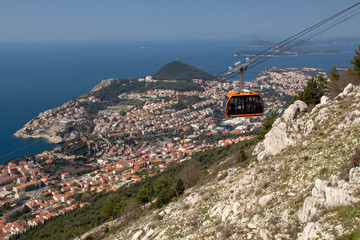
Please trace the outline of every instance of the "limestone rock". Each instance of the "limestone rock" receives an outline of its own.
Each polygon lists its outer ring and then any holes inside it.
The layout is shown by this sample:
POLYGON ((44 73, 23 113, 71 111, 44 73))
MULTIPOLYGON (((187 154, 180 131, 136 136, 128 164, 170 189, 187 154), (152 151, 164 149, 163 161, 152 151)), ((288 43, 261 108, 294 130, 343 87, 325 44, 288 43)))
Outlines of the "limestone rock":
POLYGON ((305 102, 298 100, 293 103, 293 104, 289 106, 287 110, 284 112, 283 117, 285 121, 285 122, 290 123, 297 118, 297 117, 300 113, 308 111, 307 110, 307 106, 305 102))
POLYGON ((150 239, 153 235, 155 232, 153 229, 150 229, 146 234, 144 238, 145 239, 150 239))
POLYGON ((250 223, 246 226, 251 229, 256 229, 257 228, 256 224, 252 223, 250 223))
POLYGON ((266 205, 273 197, 275 195, 272 193, 269 194, 264 196, 259 199, 259 204, 262 206, 266 205))
POLYGON ((320 102, 321 105, 325 105, 325 104, 329 103, 330 99, 329 97, 324 95, 324 96, 321 97, 320 102))
POLYGON ((53 143, 55 144, 60 143, 64 141, 60 136, 50 136, 52 137, 47 137, 47 138, 49 142, 49 143, 53 143))
POLYGON ((140 237, 143 231, 141 230, 140 230, 136 232, 131 239, 132 240, 136 240, 140 239, 140 237))
POLYGON ((260 238, 263 240, 267 240, 271 239, 270 237, 271 235, 267 229, 261 229, 260 232, 260 238))
POLYGON ((349 204, 355 201, 354 197, 352 195, 352 189, 346 184, 334 179, 333 181, 324 181, 316 178, 314 187, 312 190, 312 196, 307 197, 304 202, 303 207, 299 213, 299 217, 300 221, 304 222, 308 222, 315 216, 319 213, 319 209, 323 209, 324 208, 328 209, 332 209, 338 206, 343 205, 349 204), (332 187, 332 185, 338 185, 338 187, 332 187))
POLYGON ((330 116, 331 115, 331 111, 327 108, 325 107, 326 108, 322 108, 319 112, 316 118, 315 117, 315 121, 319 123, 320 125, 324 123, 330 116))
POLYGON ((304 129, 304 135, 305 137, 309 136, 312 132, 315 126, 314 122, 310 119, 306 122, 304 129))
POLYGON ((257 155, 257 159, 260 161, 266 160, 267 156, 272 156, 279 153, 284 149, 290 146, 294 146, 297 142, 296 139, 291 137, 291 133, 293 132, 292 125, 297 125, 296 119, 300 113, 307 111, 307 106, 303 101, 298 100, 287 109, 284 113, 282 117, 277 119, 274 123, 271 130, 265 135, 264 141, 258 144, 254 150, 254 155, 257 155))
POLYGON ((355 168, 350 169, 349 176, 349 182, 351 183, 360 184, 360 169, 359 167, 355 167, 355 168))
POLYGON ((275 123, 273 127, 270 131, 266 136, 264 140, 264 142, 265 152, 269 155, 274 155, 279 153, 284 149, 294 144, 294 140, 290 138, 289 139, 288 131, 288 127, 286 123, 279 121, 275 123))
POLYGON ((305 227, 304 230, 301 235, 298 239, 304 240, 315 239, 319 239, 320 235, 319 237, 320 230, 319 232, 319 226, 313 222, 309 222, 305 227))
POLYGON ((350 92, 351 93, 353 91, 354 87, 351 83, 347 85, 344 89, 342 93, 344 96, 348 96, 350 92))

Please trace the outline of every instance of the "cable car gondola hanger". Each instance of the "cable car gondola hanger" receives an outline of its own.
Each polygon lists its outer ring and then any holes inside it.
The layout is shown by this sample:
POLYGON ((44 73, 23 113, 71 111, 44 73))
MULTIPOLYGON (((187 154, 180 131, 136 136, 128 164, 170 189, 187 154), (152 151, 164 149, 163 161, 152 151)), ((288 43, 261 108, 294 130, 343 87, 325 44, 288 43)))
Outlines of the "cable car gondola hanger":
POLYGON ((225 105, 225 112, 226 116, 231 118, 240 117, 255 116, 259 116, 264 114, 264 103, 260 95, 256 92, 244 89, 245 85, 243 75, 245 70, 247 70, 248 66, 256 60, 255 58, 253 59, 246 58, 246 60, 244 63, 236 62, 233 67, 229 67, 229 71, 224 76, 228 76, 233 74, 239 71, 240 77, 240 89, 234 92, 230 92, 226 95, 224 103, 225 105))

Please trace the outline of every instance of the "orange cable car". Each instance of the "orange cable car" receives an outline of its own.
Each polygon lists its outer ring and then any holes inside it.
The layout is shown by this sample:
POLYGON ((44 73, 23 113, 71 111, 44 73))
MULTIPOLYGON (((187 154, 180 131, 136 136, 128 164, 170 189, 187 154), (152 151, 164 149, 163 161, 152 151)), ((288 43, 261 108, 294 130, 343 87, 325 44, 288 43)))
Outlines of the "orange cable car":
POLYGON ((241 93, 229 92, 226 96, 224 101, 225 107, 225 113, 228 118, 244 117, 251 116, 259 116, 264 114, 264 103, 260 95, 255 92, 251 91, 247 91, 249 92, 239 92, 241 93))

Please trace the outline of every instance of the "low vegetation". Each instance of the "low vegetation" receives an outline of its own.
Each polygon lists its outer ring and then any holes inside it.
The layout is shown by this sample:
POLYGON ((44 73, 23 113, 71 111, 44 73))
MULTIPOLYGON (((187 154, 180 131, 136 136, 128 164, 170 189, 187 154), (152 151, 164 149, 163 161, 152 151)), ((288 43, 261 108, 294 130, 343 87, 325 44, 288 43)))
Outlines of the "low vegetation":
MULTIPOLYGON (((52 219, 44 224, 29 230, 17 239, 68 239, 76 237, 99 225, 115 219, 121 219, 123 223, 118 228, 125 227, 130 222, 138 218, 149 209, 160 208, 181 196, 186 189, 207 181, 217 175, 222 170, 234 166, 246 166, 251 160, 250 155, 251 149, 259 139, 252 140, 213 149, 195 154, 192 159, 186 162, 170 164, 163 172, 159 172, 153 177, 144 177, 141 181, 122 188, 113 193, 99 192, 89 192, 79 195, 77 200, 91 203, 87 206, 77 209, 66 214, 52 219)), ((295 97, 304 101, 309 105, 318 103, 321 97, 327 92, 328 84, 321 75, 317 79, 310 80, 306 88, 295 97)), ((344 84, 349 80, 345 74, 350 74, 358 82, 360 74, 356 69, 359 64, 359 51, 352 62, 355 66, 353 70, 349 70, 343 75, 339 75, 333 70, 333 78, 329 88, 331 95, 336 91, 334 86, 344 84)), ((358 214, 358 206, 338 208, 337 216, 341 219, 354 219, 358 214)), ((356 149, 348 164, 342 167, 345 173, 351 168, 360 164, 360 150, 356 149)), ((264 124, 264 128, 261 132, 260 140, 268 132, 277 116, 277 111, 273 110, 264 124)), ((107 227, 96 237, 90 235, 85 238, 89 239, 99 238, 112 231, 111 227, 107 227)), ((358 229, 344 239, 355 239, 360 235, 358 229)), ((230 236, 230 229, 219 227, 218 231, 224 232, 224 236, 230 236)), ((329 167, 322 167, 318 172, 325 175, 329 172, 329 167)), ((264 190, 271 182, 265 182, 260 186, 264 190)), ((121 89, 124 85, 118 85, 114 84, 109 87, 121 89)), ((107 99, 100 90, 97 97, 107 99)), ((283 172, 289 174, 285 166, 283 172)), ((308 161, 308 156, 304 156, 304 160, 308 161)), ((348 180, 345 174, 341 178, 348 180)), ((303 200, 302 196, 299 202, 303 200)), ((280 176, 283 180, 285 177, 280 176)))
POLYGON ((170 164, 163 172, 159 173, 153 177, 146 177, 141 181, 130 185, 111 193, 99 192, 100 193, 88 192, 76 197, 80 201, 87 201, 91 204, 75 210, 50 220, 44 224, 29 230, 17 238, 22 240, 29 239, 69 239, 80 235, 91 229, 104 223, 118 218, 122 219, 126 222, 135 220, 143 213, 146 206, 150 208, 159 208, 167 204, 171 201, 181 196, 185 189, 194 186, 215 176, 221 169, 219 163, 230 157, 232 160, 232 164, 239 164, 248 160, 245 151, 255 144, 256 140, 251 140, 227 146, 217 148, 195 154, 193 158, 187 162, 170 164), (208 174, 211 167, 213 174, 208 174))

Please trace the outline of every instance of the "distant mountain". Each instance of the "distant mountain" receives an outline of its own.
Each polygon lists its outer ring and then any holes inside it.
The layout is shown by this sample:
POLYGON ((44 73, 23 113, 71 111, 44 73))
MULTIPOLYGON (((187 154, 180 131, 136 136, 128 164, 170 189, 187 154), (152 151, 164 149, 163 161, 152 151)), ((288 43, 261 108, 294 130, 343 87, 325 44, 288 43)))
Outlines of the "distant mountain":
MULTIPOLYGON (((313 41, 309 41, 300 39, 295 41, 292 45, 296 46, 305 47, 311 47, 326 46, 339 45, 343 45, 356 44, 360 42, 360 38, 358 37, 333 37, 335 38, 330 38, 322 40, 313 41)), ((277 43, 259 39, 255 39, 248 42, 247 47, 269 47, 273 46, 277 43)))
POLYGON ((247 57, 252 56, 264 56, 268 57, 285 56, 291 56, 310 55, 330 54, 338 54, 342 52, 338 50, 313 50, 307 49, 293 48, 285 51, 274 50, 273 52, 269 52, 263 53, 260 51, 238 51, 234 53, 234 56, 243 56, 247 57))
POLYGON ((323 41, 321 41, 330 45, 342 45, 355 44, 359 44, 360 42, 360 38, 358 37, 336 37, 332 38, 329 38, 323 41))
MULTIPOLYGON (((263 40, 257 39, 250 41, 247 45, 247 47, 271 47, 277 44, 278 43, 263 40)), ((311 42, 304 40, 299 39, 291 44, 295 46, 307 47, 320 46, 324 45, 324 42, 311 42)))
POLYGON ((271 42, 258 39, 257 39, 250 41, 247 45, 247 47, 269 47, 274 45, 276 43, 271 42))
POLYGON ((153 79, 160 80, 184 80, 189 81, 192 79, 215 80, 216 78, 217 77, 213 75, 205 72, 195 67, 180 61, 172 61, 162 67, 162 68, 152 75, 153 79))

